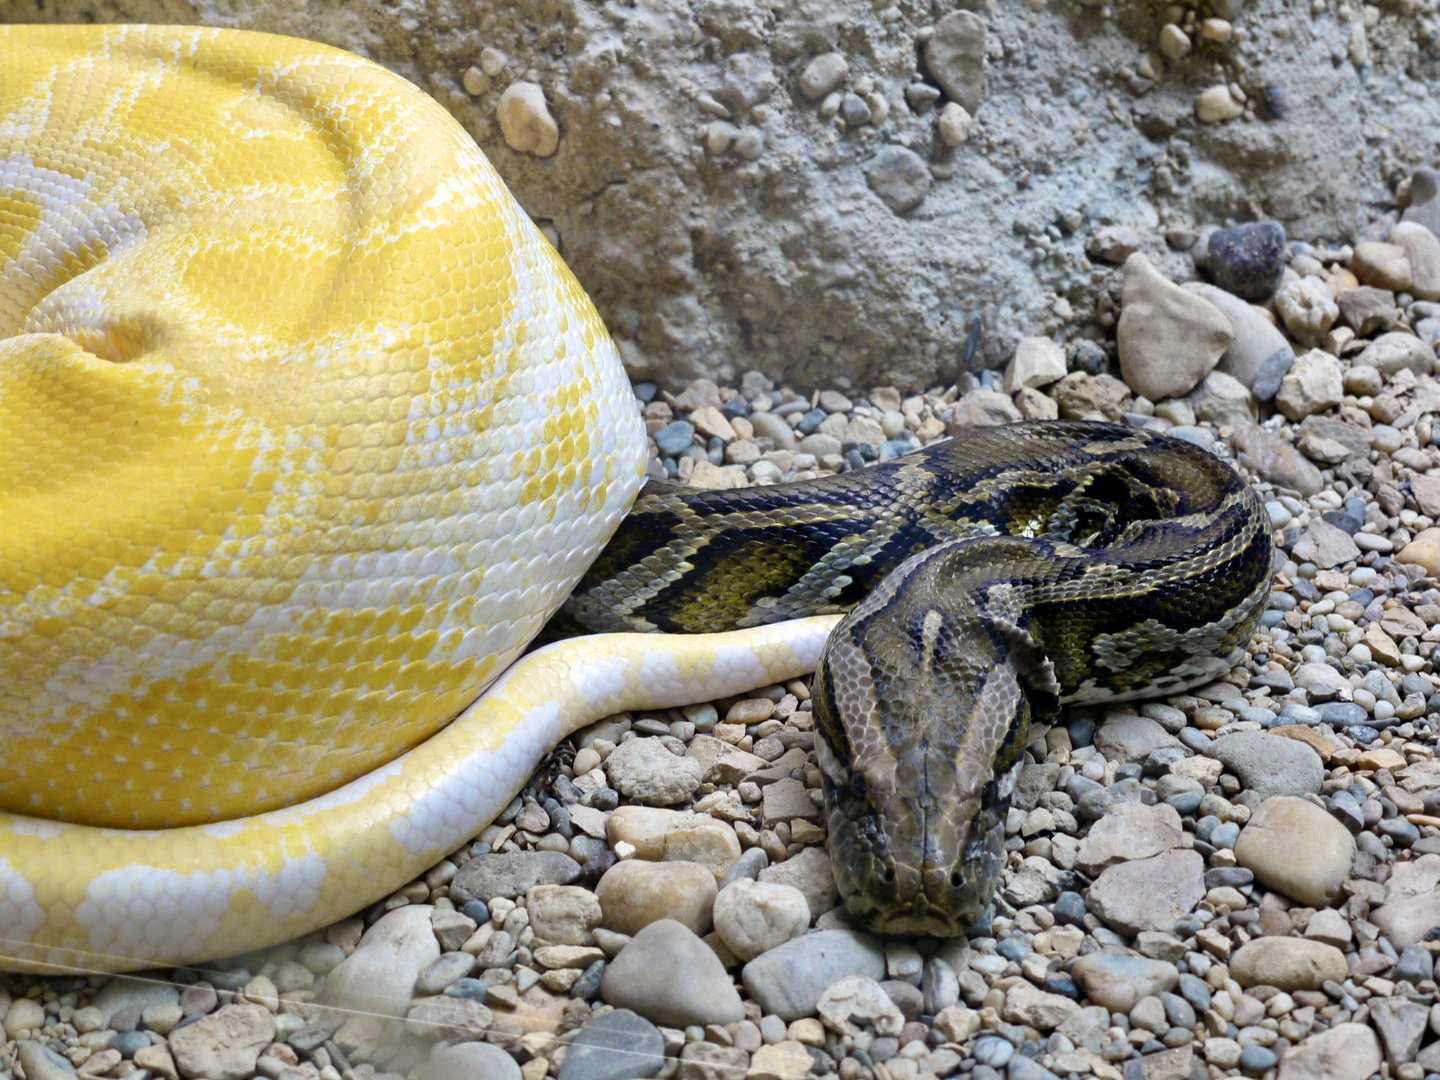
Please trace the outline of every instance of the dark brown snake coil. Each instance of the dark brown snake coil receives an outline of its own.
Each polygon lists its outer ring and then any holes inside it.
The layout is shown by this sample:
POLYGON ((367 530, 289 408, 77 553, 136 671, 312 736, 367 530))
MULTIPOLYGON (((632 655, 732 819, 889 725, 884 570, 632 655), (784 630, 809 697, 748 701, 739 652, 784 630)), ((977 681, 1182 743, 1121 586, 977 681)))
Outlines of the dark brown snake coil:
POLYGON ((1113 424, 1057 421, 978 428, 915 454, 836 477, 731 491, 701 491, 652 482, 564 609, 587 630, 706 632, 848 610, 826 646, 813 684, 818 757, 824 780, 831 861, 841 894, 856 920, 882 933, 956 935, 980 917, 994 892, 1003 860, 1004 824, 1031 724, 1068 704, 1170 693, 1214 679, 1238 662, 1263 610, 1272 560, 1268 523, 1258 499, 1231 466, 1190 443, 1113 424))

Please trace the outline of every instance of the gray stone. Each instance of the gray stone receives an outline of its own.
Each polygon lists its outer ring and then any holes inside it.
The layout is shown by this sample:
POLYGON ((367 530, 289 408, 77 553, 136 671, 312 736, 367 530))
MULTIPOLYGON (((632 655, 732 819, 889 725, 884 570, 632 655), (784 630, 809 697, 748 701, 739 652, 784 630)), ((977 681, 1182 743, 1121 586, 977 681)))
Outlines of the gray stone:
POLYGON ((1285 1052, 1281 1061, 1277 1080, 1364 1080, 1380 1070, 1382 1058, 1379 1042, 1373 1030, 1364 1024, 1343 1023, 1308 1038, 1285 1052))
MULTIPOLYGON (((1250 390, 1239 380, 1224 372, 1217 370, 1209 373, 1186 398, 1198 419, 1219 426, 1253 423, 1258 417, 1258 409, 1250 390)), ((1202 441, 1200 445, 1213 445, 1213 435, 1206 429, 1196 427, 1196 433, 1202 433, 1209 443, 1202 441)), ((1171 429, 1171 434, 1180 437, 1181 427, 1171 429)))
POLYGON ((1122 713, 1109 713, 1096 731, 1093 744, 1108 759, 1123 763, 1144 761, 1150 754, 1161 748, 1181 746, 1180 742, 1153 719, 1122 713))
POLYGON ((947 433, 956 436, 962 435, 966 428, 978 426, 995 426, 1019 421, 1023 416, 1013 403, 1009 395, 981 388, 970 391, 953 407, 947 419, 947 433))
POLYGON ((1258 794, 1263 799, 1279 795, 1298 796, 1308 793, 1319 794, 1324 778, 1324 766, 1318 754, 1303 742, 1257 732, 1239 732, 1217 738, 1210 744, 1208 755, 1218 760, 1239 777, 1245 788, 1258 794))
POLYGON ((884 949, 872 938, 852 931, 830 930, 809 933, 765 953, 746 964, 742 970, 742 980, 748 992, 767 1013, 773 1013, 788 1021, 814 1015, 820 998, 826 988, 841 977, 854 974, 864 975, 878 981, 886 977, 884 949))
POLYGON ((1152 858, 1117 865, 1105 870, 1089 889, 1087 899, 1089 908, 1114 929, 1130 935, 1146 930, 1169 931, 1180 917, 1194 909, 1206 893, 1203 879, 1204 859, 1193 850, 1169 850, 1152 858))
POLYGON ((1374 367, 1387 379, 1403 369, 1408 369, 1418 375, 1426 375, 1433 372, 1435 365, 1435 355, 1433 349, 1423 341, 1411 333, 1400 331, 1393 331, 1376 337, 1353 362, 1374 367))
POLYGON ((1160 274, 1143 254, 1136 252, 1125 261, 1121 317, 1116 332, 1121 373, 1128 387, 1153 401, 1187 394, 1214 368, 1234 337, 1229 320, 1209 301, 1172 283, 1160 274))
POLYGON ((784 419, 769 412, 753 412, 749 417, 756 436, 770 438, 774 443, 776 449, 795 450, 797 443, 794 431, 784 419))
POLYGON ((844 56, 839 53, 832 52, 820 55, 811 60, 800 76, 799 85, 802 93, 808 100, 818 101, 841 86, 848 74, 849 66, 844 56))
POLYGON ((1410 202, 1401 216, 1401 222, 1413 222, 1424 226, 1440 237, 1440 172, 1427 168, 1420 168, 1412 175, 1410 185, 1410 202))
POLYGON ((1427 1025, 1429 1010, 1426 1006, 1400 996, 1378 999, 1371 1004, 1370 1018, 1379 1033, 1386 1057, 1392 1069, 1415 1059, 1427 1025))
POLYGON ((693 796, 703 777, 703 767, 695 759, 674 755, 659 738, 637 737, 622 743, 605 760, 604 767, 611 786, 623 794, 647 805, 666 806, 687 801, 693 796))
POLYGON ((1366 286, 1343 290, 1336 298, 1342 323, 1352 328, 1358 336, 1367 337, 1378 331, 1388 331, 1393 329, 1400 316, 1393 291, 1366 286))
MULTIPOLYGON (((431 907, 422 905, 408 905, 387 913, 366 931, 353 953, 327 976, 324 992, 324 1002, 337 1009, 396 1017, 405 1016, 419 973, 439 958, 440 950, 431 926, 431 907)), ((462 868, 462 872, 481 860, 476 859, 462 868)), ((177 1034, 189 1029, 184 1027, 171 1035, 172 1042, 177 1034)), ((204 1071, 191 1075, 212 1076, 204 1071)))
POLYGON ((1275 390, 1263 395, 1255 383, 1263 367, 1270 358, 1280 353, 1292 363, 1294 352, 1286 338, 1261 310, 1221 288, 1201 282, 1188 282, 1183 287, 1210 302, 1226 317, 1232 327, 1233 337, 1217 365, 1217 369, 1235 378, 1265 400, 1274 396, 1275 390))
POLYGON ((655 1076, 665 1064, 664 1038, 654 1025, 630 1009, 617 1009, 587 1021, 575 1037, 558 1075, 558 1080, 639 1080, 655 1076))
POLYGON ((1138 802, 1121 802, 1110 807, 1102 818, 1094 824, 1081 842, 1075 866, 1092 878, 1113 864, 1151 857, 1181 845, 1184 839, 1180 815, 1173 807, 1163 804, 1148 806, 1138 802))
POLYGON ((75 1067, 71 1062, 38 1041, 26 1040, 20 1042, 18 1048, 18 1059, 27 1080, 72 1080, 76 1075, 75 1067))
POLYGON ((1342 530, 1317 516, 1312 518, 1306 530, 1292 548, 1292 557, 1299 561, 1309 561, 1321 569, 1330 569, 1358 559, 1360 552, 1353 539, 1342 530))
POLYGON ((933 176, 924 159, 908 148, 896 145, 888 145, 880 148, 865 166, 865 174, 870 187, 892 212, 901 214, 913 209, 923 202, 933 183, 933 176))
POLYGON ((453 982, 470 974, 476 966, 476 957, 461 950, 442 954, 439 958, 420 972, 414 983, 414 995, 431 995, 440 993, 453 982))
POLYGON ((175 986, 151 980, 140 980, 117 976, 109 981, 95 997, 91 1005, 100 1012, 107 1025, 115 1013, 127 1008, 137 1007, 140 1012, 153 1005, 179 1002, 179 993, 175 986))
POLYGON ((672 920, 660 920, 641 929, 606 968, 601 983, 601 996, 608 1005, 632 1010, 657 1025, 680 1028, 696 1025, 733 1023, 745 1018, 741 1000, 716 954, 687 927, 672 920))
POLYGON ((495 897, 518 898, 536 885, 553 884, 569 884, 580 876, 580 865, 563 852, 535 851, 484 855, 472 859, 459 869, 449 888, 449 896, 458 905, 477 900, 488 904, 495 897))
POLYGON ((1394 948, 1401 949, 1428 939, 1440 925, 1440 854, 1425 854, 1418 859, 1397 863, 1386 884, 1383 905, 1372 910, 1370 918, 1383 932, 1394 948))
MULTIPOLYGON (((521 1069, 512 1056, 499 1047, 483 1042, 462 1042, 457 1044, 434 1048, 420 1072, 420 1080, 515 1080, 521 1080, 521 1069)), ((638 1077, 643 1074, 637 1073, 628 1074, 638 1077)))
POLYGON ((986 30, 984 20, 973 12, 957 11, 946 16, 937 23, 924 51, 926 67, 951 100, 962 106, 972 117, 977 114, 982 98, 986 43, 986 30))
POLYGON ((263 1006, 248 1004, 234 1004, 221 1007, 218 1011, 170 1032, 168 1046, 180 1073, 188 1077, 204 1077, 210 1080, 243 1080, 253 1075, 259 1054, 275 1038, 276 1028, 274 1015, 263 1006))
MULTIPOLYGON (((453 1041, 466 1041, 482 1039, 493 1030, 494 1015, 488 1007, 476 1000, 476 996, 446 995, 416 998, 407 1011, 405 1029, 408 1034, 427 1039, 445 1039, 453 1041)), ((351 1023, 361 1018, 352 1018, 351 1023)))
POLYGON ((1112 1012, 1128 1013, 1142 999, 1170 991, 1177 985, 1179 974, 1175 965, 1168 962, 1140 957, 1120 952, 1096 952, 1078 958, 1072 968, 1072 976, 1090 1000, 1112 1012))
POLYGON ((1303 497, 1317 494, 1323 486, 1323 478, 1319 469, 1292 446, 1256 425, 1240 425, 1230 439, 1239 453, 1239 461, 1263 480, 1296 491, 1303 497))
POLYGON ((1257 368, 1251 388, 1256 399, 1262 401, 1271 401, 1278 392, 1284 378, 1290 371, 1294 363, 1294 352, 1288 344, 1270 354, 1261 361, 1257 368))

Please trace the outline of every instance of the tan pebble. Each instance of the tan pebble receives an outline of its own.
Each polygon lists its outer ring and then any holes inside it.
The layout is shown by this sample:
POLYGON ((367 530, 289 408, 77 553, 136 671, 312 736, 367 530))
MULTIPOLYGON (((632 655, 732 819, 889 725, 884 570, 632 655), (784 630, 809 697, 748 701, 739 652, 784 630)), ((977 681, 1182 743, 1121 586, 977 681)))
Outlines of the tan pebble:
POLYGON ((775 703, 765 698, 752 698, 740 700, 730 707, 725 718, 725 724, 757 724, 773 715, 775 703))
POLYGON ((490 90, 492 84, 491 79, 479 67, 471 66, 462 74, 462 85, 466 93, 472 96, 479 96, 490 90))
POLYGON ((1412 281, 1412 272, 1405 248, 1395 244, 1367 241, 1355 245, 1349 268, 1363 283, 1370 286, 1398 291, 1408 290, 1412 281))

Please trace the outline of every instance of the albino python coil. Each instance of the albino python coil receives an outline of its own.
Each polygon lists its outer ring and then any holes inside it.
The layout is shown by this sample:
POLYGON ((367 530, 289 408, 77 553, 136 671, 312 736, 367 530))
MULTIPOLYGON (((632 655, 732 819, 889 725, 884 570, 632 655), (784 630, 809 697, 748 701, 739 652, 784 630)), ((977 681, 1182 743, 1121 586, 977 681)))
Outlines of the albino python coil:
POLYGON ((391 891, 461 843, 506 802, 566 726, 665 695, 730 693, 811 667, 830 619, 793 638, 765 630, 721 653, 666 650, 642 679, 643 648, 594 657, 595 677, 577 676, 593 645, 515 672, 460 722, 450 724, 509 664, 570 590, 634 499, 644 469, 645 437, 618 356, 590 302, 468 136, 435 101, 373 63, 326 46, 261 34, 193 28, 0 26, 0 593, 0 951, 9 967, 59 962, 97 969, 194 961, 274 943, 334 920, 391 891))

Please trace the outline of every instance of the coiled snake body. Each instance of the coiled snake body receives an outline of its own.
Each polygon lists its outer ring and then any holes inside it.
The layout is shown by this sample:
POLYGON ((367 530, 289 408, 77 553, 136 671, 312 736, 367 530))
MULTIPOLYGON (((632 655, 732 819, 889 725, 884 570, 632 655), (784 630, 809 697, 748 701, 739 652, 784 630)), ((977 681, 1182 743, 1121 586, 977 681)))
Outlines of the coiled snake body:
POLYGON ((832 481, 723 495, 652 490, 571 600, 570 616, 591 628, 736 632, 579 638, 513 660, 567 596, 625 515, 640 488, 646 443, 621 366, 593 307, 464 132, 432 100, 370 62, 321 45, 241 32, 174 28, 0 27, 0 770, 0 950, 6 967, 124 968, 210 959, 297 936, 382 897, 473 836, 511 797, 543 754, 570 730, 608 713, 719 698, 809 671, 828 648, 815 706, 840 882, 854 911, 880 928, 948 932, 982 906, 997 869, 992 825, 1033 707, 1138 689, 1170 668, 1176 685, 1211 677, 1246 641, 1260 609, 1269 548, 1257 503, 1229 469, 1194 448, 1113 427, 1055 424, 998 432, 832 481), (990 860, 956 870, 967 836, 990 860), (894 566, 830 642, 839 615, 894 566), (904 561, 939 540, 937 560, 904 561))

